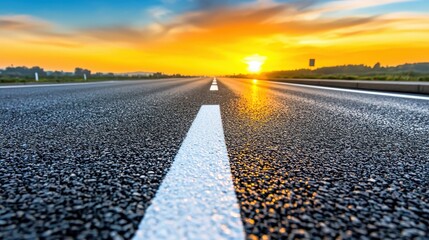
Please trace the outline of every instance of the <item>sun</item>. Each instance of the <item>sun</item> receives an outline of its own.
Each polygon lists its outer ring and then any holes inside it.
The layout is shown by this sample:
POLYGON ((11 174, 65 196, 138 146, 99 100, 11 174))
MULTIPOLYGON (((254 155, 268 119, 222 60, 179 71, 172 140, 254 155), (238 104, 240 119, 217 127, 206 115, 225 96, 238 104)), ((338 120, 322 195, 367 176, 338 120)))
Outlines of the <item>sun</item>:
POLYGON ((254 55, 246 57, 244 60, 244 62, 248 65, 247 70, 252 73, 259 73, 261 70, 266 58, 265 56, 261 56, 258 54, 254 54, 254 55))
POLYGON ((251 72, 256 73, 261 71, 261 68, 263 63, 258 61, 251 61, 247 63, 248 65, 248 71, 251 72))

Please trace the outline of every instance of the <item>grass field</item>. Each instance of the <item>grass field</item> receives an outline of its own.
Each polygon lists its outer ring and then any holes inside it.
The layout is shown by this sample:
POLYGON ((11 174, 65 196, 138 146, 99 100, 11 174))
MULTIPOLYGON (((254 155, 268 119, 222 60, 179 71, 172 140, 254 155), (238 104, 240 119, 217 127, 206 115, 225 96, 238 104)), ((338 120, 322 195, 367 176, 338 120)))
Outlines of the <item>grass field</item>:
POLYGON ((64 83, 87 82, 104 81, 113 80, 136 80, 155 79, 179 77, 177 76, 164 76, 160 77, 150 76, 129 76, 131 77, 123 76, 116 76, 110 77, 106 76, 100 77, 91 77, 86 80, 80 77, 66 77, 68 76, 60 77, 45 77, 39 78, 39 81, 35 81, 34 77, 21 77, 1 76, 0 74, 0 84, 3 83, 5 84, 10 83, 24 84, 31 83, 64 83))
POLYGON ((422 81, 429 82, 429 74, 390 74, 368 75, 360 75, 338 74, 328 74, 324 75, 318 74, 305 74, 299 75, 286 74, 264 73, 266 74, 248 75, 243 74, 230 76, 231 77, 257 78, 278 78, 301 79, 316 79, 339 80, 360 80, 381 81, 422 81))

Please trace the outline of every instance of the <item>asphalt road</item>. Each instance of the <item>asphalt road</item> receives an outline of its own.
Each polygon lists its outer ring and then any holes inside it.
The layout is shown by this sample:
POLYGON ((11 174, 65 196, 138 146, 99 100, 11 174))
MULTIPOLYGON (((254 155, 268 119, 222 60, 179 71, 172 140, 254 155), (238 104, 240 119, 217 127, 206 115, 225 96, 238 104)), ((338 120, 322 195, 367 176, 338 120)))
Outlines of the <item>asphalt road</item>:
POLYGON ((219 104, 233 184, 238 202, 245 235, 247 239, 410 239, 414 238, 429 239, 429 100, 347 92, 296 86, 270 82, 234 79, 218 79, 218 91, 209 91, 213 79, 198 79, 113 82, 62 86, 0 89, 0 239, 95 239, 131 239, 167 173, 202 105, 219 104))

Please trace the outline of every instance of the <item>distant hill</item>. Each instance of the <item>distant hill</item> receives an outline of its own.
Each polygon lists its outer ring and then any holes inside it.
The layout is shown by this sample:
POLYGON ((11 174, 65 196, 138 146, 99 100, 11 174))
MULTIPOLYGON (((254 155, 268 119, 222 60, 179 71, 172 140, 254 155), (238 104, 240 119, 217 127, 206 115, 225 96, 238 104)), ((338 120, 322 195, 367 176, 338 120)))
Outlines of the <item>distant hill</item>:
MULTIPOLYGON (((406 64, 400 65, 396 67, 392 67, 392 70, 401 71, 408 71, 425 73, 429 73, 429 62, 427 63, 420 63, 406 64)), ((388 69, 390 69, 389 67, 388 69)))
MULTIPOLYGON (((310 78, 333 79, 348 79, 353 80, 353 79, 376 80, 404 80, 425 81, 429 81, 429 62, 424 62, 422 63, 409 63, 396 66, 383 66, 379 63, 377 63, 373 66, 369 66, 361 64, 359 65, 348 65, 325 67, 314 69, 306 69, 288 70, 268 72, 260 74, 265 77, 276 78, 310 78)), ((244 76, 248 77, 248 75, 234 75, 237 76, 244 76)))
POLYGON ((310 69, 303 69, 293 70, 277 71, 266 73, 268 75, 275 74, 273 75, 282 74, 290 75, 301 74, 343 74, 366 75, 370 74, 391 73, 403 73, 407 72, 420 73, 429 73, 429 62, 427 63, 409 63, 396 66, 392 66, 384 67, 378 63, 371 67, 363 64, 359 65, 344 65, 340 66, 324 67, 312 70, 310 69))

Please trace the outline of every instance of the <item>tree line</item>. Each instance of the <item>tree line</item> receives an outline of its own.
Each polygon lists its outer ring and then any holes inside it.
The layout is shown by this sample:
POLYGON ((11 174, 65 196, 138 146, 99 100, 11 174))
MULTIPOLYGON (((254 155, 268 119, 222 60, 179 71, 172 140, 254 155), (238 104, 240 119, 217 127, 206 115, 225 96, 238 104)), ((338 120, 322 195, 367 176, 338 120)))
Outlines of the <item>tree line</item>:
MULTIPOLYGON (((362 64, 356 65, 346 65, 327 67, 323 67, 315 69, 305 69, 287 70, 266 72, 259 75, 270 78, 303 78, 340 79, 345 79, 352 80, 356 79, 371 80, 406 80, 425 81, 429 81, 429 63, 409 63, 396 66, 383 66, 379 63, 374 64, 376 65, 370 66, 362 64)), ((232 76, 236 77, 252 77, 251 75, 245 74, 240 74, 232 76)))
POLYGON ((38 66, 30 67, 21 66, 15 67, 11 66, 4 69, 0 69, 0 83, 19 82, 26 82, 35 81, 36 72, 40 81, 49 82, 61 82, 80 81, 84 81, 88 79, 93 80, 118 80, 141 79, 168 78, 177 78, 190 77, 190 76, 178 74, 165 74, 161 72, 150 73, 144 74, 124 74, 104 73, 100 72, 94 73, 90 70, 84 68, 76 67, 73 72, 57 71, 47 71, 42 68, 38 66))

